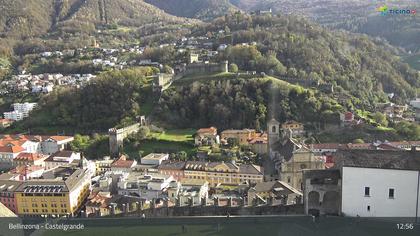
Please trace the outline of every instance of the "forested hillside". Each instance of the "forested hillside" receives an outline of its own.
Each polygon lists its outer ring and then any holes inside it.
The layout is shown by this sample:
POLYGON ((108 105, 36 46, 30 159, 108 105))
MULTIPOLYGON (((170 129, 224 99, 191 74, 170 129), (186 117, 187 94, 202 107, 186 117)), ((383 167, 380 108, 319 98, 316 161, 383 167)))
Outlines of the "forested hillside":
POLYGON ((211 24, 197 28, 195 34, 199 35, 208 34, 216 34, 221 30, 226 30, 225 34, 219 37, 220 42, 231 43, 236 46, 229 47, 219 55, 221 59, 227 59, 236 64, 243 70, 255 70, 259 72, 272 73, 281 77, 303 79, 319 81, 323 83, 331 83, 337 87, 337 91, 355 97, 355 105, 368 107, 379 101, 387 99, 384 93, 395 93, 400 101, 414 97, 416 91, 420 86, 419 74, 401 61, 396 55, 397 51, 392 47, 379 41, 375 42, 366 36, 356 35, 343 32, 331 32, 306 20, 295 17, 273 16, 250 16, 242 14, 234 14, 214 20, 211 24), (251 42, 255 42, 255 46, 247 44, 251 42))
POLYGON ((230 4, 229 0, 144 0, 147 2, 161 9, 170 14, 177 16, 192 18, 197 18, 203 20, 211 20, 217 17, 224 15, 239 9, 230 4))
POLYGON ((40 36, 50 31, 54 31, 58 30, 72 33, 91 32, 95 30, 95 25, 102 24, 116 24, 138 26, 153 22, 169 22, 180 21, 181 19, 165 13, 161 10, 141 0, 12 0, 0 0, 0 7, 1 11, 0 18, 0 32, 2 36, 22 37, 35 36, 40 36))
POLYGON ((417 9, 417 13, 420 6, 420 2, 416 0, 382 1, 371 0, 367 1, 361 0, 342 0, 338 1, 330 0, 229 0, 239 8, 246 11, 267 10, 271 8, 275 13, 290 14, 297 16, 304 16, 320 24, 331 28, 348 30, 359 33, 365 33, 371 36, 375 37, 379 36, 389 41, 392 45, 402 47, 413 52, 419 52, 420 24, 420 18, 418 14, 412 15, 392 15, 382 16, 377 10, 378 7, 386 5, 388 8, 407 9, 417 9))
POLYGON ((40 108, 33 112, 33 116, 21 123, 16 124, 15 130, 20 131, 36 127, 34 132, 46 133, 49 130, 65 130, 70 133, 75 132, 80 132, 85 133, 106 131, 110 128, 120 124, 126 125, 134 123, 137 116, 143 113, 144 105, 148 101, 151 96, 150 82, 145 78, 157 72, 150 67, 141 67, 136 69, 129 69, 121 71, 115 71, 103 73, 96 79, 82 89, 72 88, 57 90, 47 96, 43 97, 39 103, 40 108))
POLYGON ((313 91, 306 90, 300 87, 291 85, 272 78, 265 78, 218 80, 195 82, 191 84, 183 86, 179 86, 164 92, 160 100, 155 115, 159 120, 163 121, 167 124, 178 127, 206 127, 212 125, 222 129, 235 128, 249 128, 264 129, 268 118, 273 117, 282 121, 289 119, 293 119, 311 122, 321 122, 326 121, 333 122, 338 120, 338 112, 342 111, 342 107, 332 100, 327 97, 313 91))

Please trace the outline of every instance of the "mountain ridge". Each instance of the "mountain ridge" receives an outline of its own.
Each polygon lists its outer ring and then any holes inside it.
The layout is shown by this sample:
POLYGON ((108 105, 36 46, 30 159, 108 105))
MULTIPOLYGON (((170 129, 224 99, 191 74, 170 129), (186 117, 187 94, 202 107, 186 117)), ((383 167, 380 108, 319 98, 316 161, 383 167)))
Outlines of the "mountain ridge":
POLYGON ((145 2, 149 3, 173 15, 182 17, 195 18, 207 21, 224 15, 230 12, 240 10, 227 0, 145 0, 145 2))
POLYGON ((11 2, 7 0, 0 0, 0 10, 5 13, 0 16, 0 35, 3 37, 26 37, 39 36, 48 32, 57 30, 74 31, 74 28, 84 31, 90 31, 94 30, 96 25, 105 24, 116 24, 137 26, 153 22, 180 22, 184 19, 173 16, 141 0, 40 0, 15 0, 11 2))

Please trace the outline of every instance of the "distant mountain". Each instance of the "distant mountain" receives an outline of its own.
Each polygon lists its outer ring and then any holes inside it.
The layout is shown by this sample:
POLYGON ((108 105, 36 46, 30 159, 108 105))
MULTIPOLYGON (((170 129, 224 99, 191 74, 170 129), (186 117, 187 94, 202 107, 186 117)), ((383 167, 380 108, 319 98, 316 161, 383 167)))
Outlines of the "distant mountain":
POLYGON ((203 20, 210 20, 217 17, 222 16, 232 11, 239 10, 228 1, 230 0, 144 0, 147 2, 159 8, 172 15, 191 18, 195 18, 203 20))
POLYGON ((34 36, 42 34, 52 30, 67 30, 76 32, 94 30, 96 25, 101 24, 140 25, 155 22, 170 22, 181 21, 182 19, 172 16, 153 6, 141 0, 12 0, 0 0, 0 32, 1 36, 34 36))
POLYGON ((339 0, 341 1, 333 0, 230 0, 231 3, 243 10, 248 11, 267 10, 271 8, 274 12, 308 17, 320 24, 332 28, 343 29, 358 33, 364 33, 374 37, 381 37, 389 41, 392 45, 405 48, 414 52, 420 52, 420 17, 418 15, 391 15, 383 16, 377 11, 378 7, 386 5, 390 9, 394 8, 401 9, 416 9, 418 13, 420 6, 419 0, 391 0, 387 1, 379 0, 339 0))

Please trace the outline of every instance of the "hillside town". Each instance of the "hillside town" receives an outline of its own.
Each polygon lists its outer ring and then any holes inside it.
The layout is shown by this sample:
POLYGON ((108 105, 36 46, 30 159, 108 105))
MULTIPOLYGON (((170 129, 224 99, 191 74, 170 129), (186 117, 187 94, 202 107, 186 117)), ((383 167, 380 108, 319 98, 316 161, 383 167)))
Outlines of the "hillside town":
MULTIPOLYGON (((420 99, 418 95, 418 71, 401 62, 381 43, 354 35, 331 33, 323 28, 302 20, 279 15, 270 7, 245 13, 238 11, 223 15, 212 24, 192 25, 188 23, 171 25, 153 23, 135 28, 106 22, 73 44, 55 44, 51 42, 71 35, 62 32, 50 35, 51 41, 44 39, 16 51, 16 66, 10 70, 3 61, 0 69, 8 69, 0 81, 0 172, 0 204, 9 209, 12 215, 24 218, 70 218, 135 217, 150 218, 184 216, 287 215, 370 217, 418 217, 420 196, 418 189, 420 168, 420 99)), ((105 14, 105 1, 99 1, 101 14, 105 14)), ((290 6, 279 12, 295 12, 290 6)), ((317 4, 306 4, 312 9, 317 4)))
POLYGON ((266 131, 260 133, 252 129, 218 131, 216 127, 198 129, 194 136, 195 145, 202 148, 236 143, 264 157, 260 165, 248 163, 243 160, 213 162, 204 155, 194 161, 174 160, 169 153, 150 153, 137 160, 121 153, 114 157, 107 156, 97 160, 88 160, 82 153, 69 150, 74 138, 70 136, 18 135, 0 135, 0 168, 4 171, 0 176, 0 202, 17 215, 23 217, 88 217, 121 216, 167 216, 235 214, 242 212, 249 214, 325 214, 355 216, 415 216, 416 196, 415 189, 408 188, 407 181, 413 186, 417 185, 418 179, 409 177, 419 172, 420 164, 420 141, 384 142, 348 144, 331 143, 305 144, 300 139, 305 130, 303 125, 295 121, 289 121, 282 124, 272 118, 268 123, 266 131), (383 197, 395 202, 391 207, 383 207, 383 197), (367 210, 363 199, 366 195, 371 197, 367 210), (374 182, 373 174, 389 181, 374 182), (408 175, 397 179, 391 176, 408 175), (413 206, 402 208, 400 204, 413 206))
MULTIPOLYGON (((337 143, 307 143, 307 138, 314 130, 308 128, 308 124, 292 120, 280 122, 273 118, 268 119, 266 129, 228 129, 220 130, 216 127, 203 127, 194 131, 191 142, 197 150, 196 154, 179 158, 179 153, 161 152, 151 152, 135 157, 122 152, 125 140, 139 132, 142 126, 152 130, 157 128, 142 116, 139 123, 119 129, 113 128, 109 130, 109 154, 95 160, 80 152, 72 150, 73 136, 51 136, 31 134, 0 135, 0 168, 3 172, 0 176, 0 202, 15 214, 22 217, 38 217, 181 216, 239 214, 294 214, 364 216, 405 216, 414 217, 415 200, 408 197, 404 178, 395 180, 387 176, 391 173, 411 174, 420 171, 420 141, 396 141, 378 140, 373 142, 337 143), (387 181, 367 183, 361 182, 356 170, 364 170, 367 180, 371 174, 391 179, 387 181), (383 193, 373 195, 366 211, 362 194, 370 197, 370 189, 383 189, 383 193), (355 195, 358 201, 350 202, 352 194, 345 195, 345 191, 356 191, 357 187, 365 191, 355 195), (396 202, 385 211, 381 206, 384 197, 396 202), (401 208, 402 204, 411 204, 409 208, 401 208)), ((159 49, 172 46, 180 53, 189 52, 188 61, 181 61, 165 73, 155 73, 151 76, 153 83, 153 92, 160 94, 174 83, 188 76, 231 73, 229 61, 215 61, 215 55, 233 45, 225 44, 215 45, 206 37, 189 37, 171 44, 160 45, 159 49)), ((82 87, 94 80, 95 74, 41 74, 33 75, 23 72, 2 83, 5 93, 21 93, 48 94, 61 87, 82 87)), ((94 40, 92 48, 69 51, 45 52, 38 55, 43 58, 89 57, 96 68, 120 70, 128 67, 143 66, 162 69, 163 65, 150 59, 123 61, 118 58, 126 52, 142 55, 146 49, 138 46, 119 49, 102 49, 94 40)), ((386 119, 395 123, 403 121, 419 122, 420 104, 418 98, 405 105, 390 103, 376 103, 376 111, 385 115, 386 119)), ((382 125, 357 111, 350 110, 341 113, 336 121, 326 124, 324 129, 356 128, 366 124, 376 126, 382 125)), ((36 103, 13 103, 13 111, 4 112, 0 127, 6 129, 38 112, 36 103)), ((248 76, 266 77, 265 73, 258 74, 254 71, 235 72, 235 77, 248 76)), ((300 80, 282 78, 291 83, 302 84, 300 80)), ((303 81, 310 88, 314 81, 303 81)), ((410 179, 413 187, 419 180, 410 179)), ((334 86, 316 85, 327 87, 332 92, 334 86)), ((239 44, 245 48, 254 44, 239 44)))

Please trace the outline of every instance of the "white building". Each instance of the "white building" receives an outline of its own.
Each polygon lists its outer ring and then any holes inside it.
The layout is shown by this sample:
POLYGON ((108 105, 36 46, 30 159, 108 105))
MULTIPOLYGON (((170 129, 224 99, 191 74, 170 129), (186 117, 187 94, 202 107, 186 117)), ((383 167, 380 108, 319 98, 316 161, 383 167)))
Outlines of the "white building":
POLYGON ((70 136, 51 136, 46 139, 42 141, 41 146, 41 150, 43 154, 45 154, 50 155, 62 150, 64 150, 67 144, 68 144, 74 140, 74 137, 70 136))
POLYGON ((79 161, 81 157, 81 154, 79 153, 74 152, 70 151, 58 151, 49 157, 44 161, 45 165, 45 169, 47 170, 60 166, 71 163, 74 161, 79 161))
POLYGON ((26 115, 31 111, 37 106, 37 103, 29 103, 25 102, 27 103, 14 103, 13 106, 14 110, 23 113, 25 115, 26 115))
POLYGON ((18 121, 23 120, 24 116, 22 115, 24 114, 16 111, 12 111, 10 112, 4 112, 4 118, 7 119, 15 121, 18 121))
POLYGON ((342 201, 341 199, 342 212, 345 216, 376 217, 418 217, 420 212, 420 206, 416 203, 420 202, 419 196, 420 194, 419 190, 420 172, 416 170, 390 169, 351 167, 343 167, 342 174, 342 201))
POLYGON ((142 158, 141 159, 141 164, 148 165, 160 165, 164 160, 168 160, 169 158, 169 154, 157 153, 152 153, 142 158))
POLYGON ((12 120, 17 121, 21 120, 29 116, 29 113, 38 105, 35 103, 17 103, 13 104, 14 111, 4 113, 4 118, 12 120))

